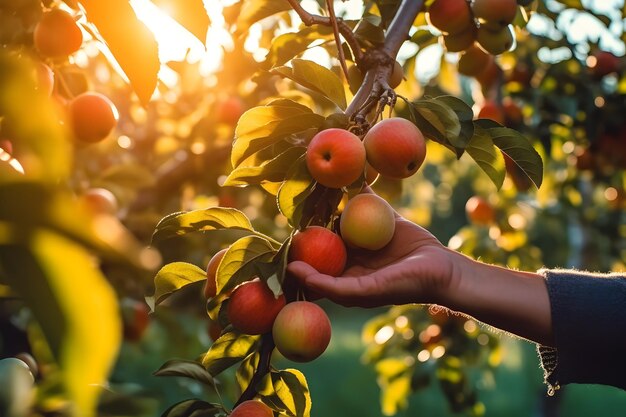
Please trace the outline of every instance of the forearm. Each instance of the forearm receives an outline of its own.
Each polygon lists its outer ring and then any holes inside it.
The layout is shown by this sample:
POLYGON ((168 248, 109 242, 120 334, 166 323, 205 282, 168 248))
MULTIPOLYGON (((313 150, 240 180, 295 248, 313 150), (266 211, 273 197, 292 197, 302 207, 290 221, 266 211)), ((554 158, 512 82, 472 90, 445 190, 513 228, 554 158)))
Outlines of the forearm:
POLYGON ((469 315, 482 322, 546 346, 554 346, 550 301, 544 278, 540 274, 512 270, 475 261, 460 254, 455 262, 455 278, 453 287, 442 296, 442 304, 449 308, 469 315))

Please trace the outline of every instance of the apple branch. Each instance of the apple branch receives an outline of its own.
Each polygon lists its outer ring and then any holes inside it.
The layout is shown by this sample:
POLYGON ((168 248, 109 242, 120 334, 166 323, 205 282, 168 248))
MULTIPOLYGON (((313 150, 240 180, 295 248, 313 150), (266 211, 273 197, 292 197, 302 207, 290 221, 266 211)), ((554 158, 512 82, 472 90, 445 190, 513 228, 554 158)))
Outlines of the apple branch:
MULTIPOLYGON (((302 21, 307 26, 311 26, 315 24, 332 27, 336 26, 339 33, 343 36, 350 48, 354 57, 357 66, 361 61, 363 54, 361 47, 352 30, 347 24, 340 19, 333 19, 330 17, 326 17, 312 14, 306 11, 300 4, 298 0, 287 0, 293 9, 298 15, 302 21)), ((338 39, 337 42, 337 47, 339 51, 341 47, 338 39)), ((330 6, 329 10, 333 8, 330 6)))
POLYGON ((275 346, 271 331, 270 333, 262 334, 260 350, 259 352, 260 356, 258 365, 248 385, 235 404, 233 408, 245 401, 253 399, 257 394, 257 384, 270 372, 271 366, 271 357, 275 346))
POLYGON ((381 48, 369 50, 365 53, 362 61, 366 74, 363 82, 346 111, 347 115, 359 125, 366 125, 366 116, 378 105, 376 117, 380 115, 385 106, 395 104, 396 98, 394 90, 389 86, 388 80, 393 70, 395 58, 403 42, 408 39, 408 33, 417 15, 422 9, 424 5, 424 0, 403 0, 398 9, 387 31, 384 44, 381 48))

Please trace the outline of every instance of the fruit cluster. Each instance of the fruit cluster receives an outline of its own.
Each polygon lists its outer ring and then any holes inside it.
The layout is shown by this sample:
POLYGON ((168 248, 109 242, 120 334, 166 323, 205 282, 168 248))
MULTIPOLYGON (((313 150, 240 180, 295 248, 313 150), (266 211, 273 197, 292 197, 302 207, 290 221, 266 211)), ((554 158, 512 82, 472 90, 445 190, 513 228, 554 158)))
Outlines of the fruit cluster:
MULTIPOLYGON (((390 118, 382 121, 369 130, 362 140, 348 130, 333 128, 320 131, 311 140, 307 148, 306 163, 312 178, 321 186, 337 189, 366 182, 368 167, 392 178, 407 178, 417 171, 425 160, 426 147, 424 137, 421 132, 413 123, 401 118, 390 118)), ((237 286, 228 296, 227 315, 229 323, 241 333, 255 335, 271 333, 277 350, 286 358, 298 362, 308 362, 320 356, 326 350, 331 338, 331 326, 329 318, 321 307, 310 301, 296 301, 286 298, 284 292, 277 296, 262 279, 256 278, 237 286)), ((332 277, 340 277, 346 267, 348 248, 373 251, 382 249, 392 240, 395 230, 395 212, 384 199, 373 193, 360 193, 348 200, 339 218, 338 234, 330 228, 314 225, 306 227, 293 234, 288 251, 288 260, 305 262, 322 274, 332 277)), ((217 296, 217 273, 224 258, 228 252, 228 248, 216 253, 208 263, 204 294, 207 299, 217 296)), ((291 277, 287 277, 285 285, 297 286, 291 277)), ((214 321, 211 328, 215 338, 219 336, 214 321)), ((249 407, 259 406, 252 402, 249 407)))
MULTIPOLYGON (((59 91, 55 84, 55 72, 53 68, 62 66, 69 57, 80 49, 83 43, 83 33, 74 16, 59 7, 43 11, 33 30, 33 45, 36 52, 42 59, 35 64, 38 89, 50 96, 59 91)), ((98 142, 108 137, 116 126, 119 117, 117 110, 108 97, 99 93, 87 91, 74 96, 72 91, 67 90, 64 85, 64 94, 69 96, 69 103, 65 107, 66 97, 57 93, 55 97, 66 111, 73 136, 77 141, 88 144, 98 142)))
POLYGON ((462 52, 458 64, 459 73, 479 79, 492 77, 498 70, 493 57, 510 50, 515 42, 515 35, 511 25, 518 13, 519 5, 517 0, 474 0, 470 2, 466 0, 435 0, 428 9, 428 17, 430 24, 442 32, 442 42, 448 52, 462 52))

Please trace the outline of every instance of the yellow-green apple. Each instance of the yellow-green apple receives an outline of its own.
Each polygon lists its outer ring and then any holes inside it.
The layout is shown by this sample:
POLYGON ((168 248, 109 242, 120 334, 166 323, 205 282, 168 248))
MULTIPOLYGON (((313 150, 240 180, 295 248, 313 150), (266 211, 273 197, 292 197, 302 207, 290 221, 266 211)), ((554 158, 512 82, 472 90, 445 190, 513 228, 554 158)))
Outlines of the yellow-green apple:
POLYGON ((54 88, 54 73, 50 67, 42 62, 36 62, 35 66, 37 90, 43 93, 48 96, 51 96, 54 88))
POLYGON ((77 51, 81 47, 83 39, 82 31, 71 14, 61 9, 53 9, 44 13, 35 27, 33 35, 34 44, 37 50, 43 55, 47 57, 60 57, 69 55, 77 51))
POLYGON ((298 232, 293 236, 288 256, 290 262, 295 261, 302 261, 310 265, 319 272, 327 275, 338 276, 342 273, 345 267, 347 255, 345 245, 340 237, 330 230, 319 226, 310 226, 298 232))
POLYGON ((367 157, 367 162, 382 175, 397 179, 407 178, 415 173, 423 163, 426 153, 426 146, 424 136, 417 126, 406 119, 400 118, 388 118, 373 126, 366 134, 363 141, 367 157))
POLYGON ((383 199, 377 195, 364 193, 357 195, 349 200, 344 209, 341 215, 340 222, 340 230, 342 238, 348 245, 365 249, 376 250, 383 248, 393 237, 395 230, 395 213, 391 206, 383 199))
POLYGON ((0 361, 0 415, 10 417, 23 417, 31 414, 30 410, 34 397, 34 377, 27 363, 17 358, 5 358, 0 361))
POLYGON ((512 48, 514 41, 514 35, 512 29, 508 26, 499 27, 495 30, 486 25, 482 25, 478 30, 477 37, 477 42, 484 51, 492 55, 498 55, 510 50, 512 48))
POLYGON ((229 248, 224 248, 216 253, 210 260, 207 266, 206 271, 207 278, 204 289, 204 295, 207 299, 215 296, 217 291, 216 284, 217 284, 216 277, 217 270, 221 261, 228 249, 229 248))
POLYGON ((397 60, 396 62, 395 60, 393 69, 391 75, 390 75, 388 83, 391 88, 395 88, 399 86, 402 81, 403 81, 404 75, 403 69, 401 65, 397 60))
POLYGON ((488 225, 492 223, 495 219, 495 212, 493 208, 484 198, 477 196, 472 196, 467 202, 465 207, 466 213, 470 221, 475 224, 480 225, 488 225))
POLYGON ((487 68, 489 64, 493 61, 493 57, 482 50, 476 45, 472 45, 463 52, 460 57, 458 63, 458 72, 467 76, 475 76, 479 74, 487 68))
POLYGON ((316 304, 306 301, 298 301, 287 304, 276 317, 272 331, 273 338, 277 349, 284 357, 296 362, 306 362, 314 360, 326 350, 331 338, 331 324, 324 310, 316 304))
POLYGON ((517 0, 473 0, 471 7, 475 17, 483 21, 489 22, 494 24, 497 23, 504 26, 513 22, 517 13, 518 7, 517 0))
POLYGON ((243 333, 253 335, 263 334, 271 331, 275 319, 277 315, 285 305, 285 298, 283 294, 276 297, 264 281, 256 279, 238 286, 233 292, 228 302, 227 313, 229 319, 232 325, 238 330, 243 333))
POLYGON ((465 50, 474 44, 477 36, 477 28, 474 24, 470 24, 464 31, 458 33, 452 34, 447 34, 442 36, 443 43, 445 47, 448 52, 460 52, 465 50))
POLYGON ((319 183, 330 188, 340 188, 350 185, 360 178, 364 171, 366 158, 365 149, 359 137, 346 130, 337 128, 330 128, 317 133, 311 140, 307 148, 306 157, 307 167, 312 177, 319 183))
POLYGON ((243 402, 233 409, 230 417, 273 417, 274 415, 272 409, 265 404, 260 401, 256 400, 248 400, 243 402))
POLYGON ((82 142, 93 143, 98 142, 104 139, 110 134, 117 124, 118 116, 117 110, 109 98, 99 93, 91 92, 86 92, 79 95, 72 100, 69 105, 69 112, 70 122, 75 138, 82 142))
POLYGON ((439 30, 446 33, 458 33, 463 31, 470 25, 472 18, 467 0, 435 0, 430 6, 428 10, 428 18, 430 23, 439 30))

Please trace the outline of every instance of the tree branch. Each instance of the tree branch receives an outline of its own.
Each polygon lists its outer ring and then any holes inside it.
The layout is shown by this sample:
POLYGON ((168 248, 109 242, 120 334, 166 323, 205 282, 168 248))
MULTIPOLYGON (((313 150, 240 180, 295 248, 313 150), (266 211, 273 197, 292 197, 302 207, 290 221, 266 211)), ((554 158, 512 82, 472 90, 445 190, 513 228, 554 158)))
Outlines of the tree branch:
POLYGON ((327 5, 330 19, 332 24, 333 31, 337 48, 338 56, 342 69, 347 81, 349 77, 348 71, 345 60, 344 52, 341 46, 340 33, 339 35, 338 21, 335 15, 334 8, 333 0, 326 0, 327 5))
MULTIPOLYGON (((331 18, 312 14, 306 11, 300 4, 298 0, 287 0, 293 9, 298 15, 302 21, 307 26, 311 26, 315 24, 331 27, 333 27, 333 23, 331 18)), ((358 41, 354 35, 353 31, 346 23, 339 19, 336 20, 337 28, 348 44, 351 50, 356 63, 359 64, 363 57, 363 52, 358 41)), ((338 49, 342 46, 338 43, 337 47, 338 49)))
POLYGON ((417 15, 422 9, 424 5, 424 0, 403 0, 396 13, 387 31, 383 48, 368 51, 363 60, 367 71, 364 81, 346 110, 346 114, 351 118, 355 117, 358 123, 364 119, 368 112, 372 109, 373 101, 385 97, 382 104, 395 102, 393 90, 389 88, 388 79, 392 72, 395 59, 403 42, 408 39, 409 31, 417 15))

